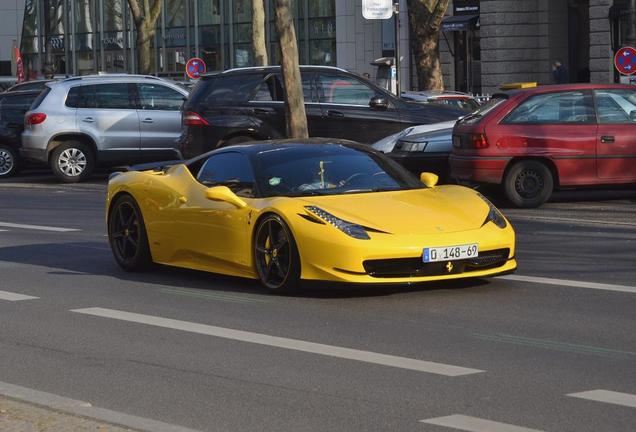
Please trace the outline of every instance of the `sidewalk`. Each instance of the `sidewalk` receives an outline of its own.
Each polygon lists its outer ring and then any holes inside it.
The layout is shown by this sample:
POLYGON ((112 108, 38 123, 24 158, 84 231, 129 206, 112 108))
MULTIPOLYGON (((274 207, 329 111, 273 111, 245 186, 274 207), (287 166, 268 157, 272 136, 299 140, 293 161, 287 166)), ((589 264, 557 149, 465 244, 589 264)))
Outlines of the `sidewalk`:
POLYGON ((5 432, 131 432, 132 430, 109 425, 110 424, 62 413, 23 402, 20 402, 0 396, 0 431, 5 432))

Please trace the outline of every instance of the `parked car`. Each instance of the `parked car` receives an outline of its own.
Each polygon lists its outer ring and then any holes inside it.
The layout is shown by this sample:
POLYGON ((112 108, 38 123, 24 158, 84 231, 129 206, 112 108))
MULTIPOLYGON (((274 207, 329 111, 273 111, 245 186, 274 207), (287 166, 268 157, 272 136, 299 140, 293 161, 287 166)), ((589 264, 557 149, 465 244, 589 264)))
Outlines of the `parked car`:
POLYGON ((455 121, 444 122, 410 127, 396 134, 391 135, 373 144, 373 148, 385 154, 415 174, 427 171, 437 174, 442 182, 450 180, 450 172, 449 157, 452 151, 452 133, 455 121))
POLYGON ((45 88, 47 83, 56 81, 51 79, 43 79, 41 80, 27 81, 13 85, 6 90, 7 92, 11 92, 31 90, 37 90, 41 91, 45 88))
POLYGON ((473 96, 467 93, 448 91, 424 91, 418 92, 408 91, 406 92, 402 92, 402 99, 420 103, 429 103, 450 106, 468 111, 472 111, 478 108, 480 105, 479 101, 473 96))
MULTIPOLYGON (((280 138, 286 136, 285 108, 280 66, 236 69, 203 76, 192 91, 183 108, 184 133, 181 138, 181 149, 184 156, 190 158, 215 148, 253 140, 280 138)), ((413 103, 401 100, 367 80, 354 74, 338 68, 322 66, 302 66, 301 71, 309 133, 310 137, 328 137, 354 140, 369 144, 412 125, 433 123, 457 118, 467 113, 462 110, 435 105, 413 103)))
POLYGON ((49 84, 26 115, 26 126, 22 139, 21 155, 26 159, 49 165, 60 180, 66 182, 76 182, 88 176, 96 165, 115 165, 175 159, 181 157, 177 147, 177 140, 181 131, 181 106, 188 92, 178 85, 156 77, 121 74, 76 77, 49 84))
POLYGON ((0 93, 0 178, 6 178, 15 175, 19 170, 22 164, 19 152, 21 144, 21 135, 24 128, 24 122, 25 114, 31 105, 41 92, 40 90, 31 90, 6 93, 0 93))
POLYGON ((512 204, 519 207, 536 207, 548 200, 555 188, 565 188, 582 186, 636 183, 636 87, 625 85, 574 84, 570 85, 546 86, 512 92, 496 98, 456 124, 453 133, 452 175, 458 179, 473 182, 499 184, 512 204))
POLYGON ((12 76, 0 76, 0 92, 1 92, 5 91, 16 83, 16 78, 12 76))

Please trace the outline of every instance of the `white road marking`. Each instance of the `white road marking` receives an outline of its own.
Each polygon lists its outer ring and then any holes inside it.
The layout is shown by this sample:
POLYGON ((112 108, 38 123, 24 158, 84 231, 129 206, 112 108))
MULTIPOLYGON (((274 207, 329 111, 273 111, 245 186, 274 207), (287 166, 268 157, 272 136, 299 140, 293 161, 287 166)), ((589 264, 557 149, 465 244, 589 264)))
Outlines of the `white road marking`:
POLYGON ((167 328, 245 342, 310 353, 411 370, 452 377, 479 373, 484 371, 445 364, 371 352, 280 337, 189 322, 104 308, 95 307, 89 308, 72 310, 71 312, 167 328))
POLYGON ((614 226, 619 226, 636 227, 636 223, 629 222, 613 221, 602 220, 582 219, 573 218, 555 217, 533 216, 520 215, 516 215, 511 213, 509 218, 513 220, 515 219, 522 220, 551 222, 556 223, 561 223, 565 222, 570 223, 584 225, 602 225, 606 227, 616 225, 614 226))
POLYGON ((567 396, 590 400, 629 407, 636 408, 636 395, 611 391, 605 390, 592 390, 583 392, 568 394, 567 396))
POLYGON ((10 398, 41 406, 82 417, 90 418, 131 429, 140 431, 157 432, 199 432, 195 430, 150 419, 135 416, 120 412, 113 411, 93 406, 88 402, 68 398, 61 396, 7 383, 0 382, 0 395, 10 398))
POLYGON ((498 277, 500 279, 513 281, 535 283, 569 287, 601 290, 632 293, 636 293, 636 287, 622 285, 598 283, 550 278, 516 275, 507 275, 498 277))
POLYGON ((80 229, 62 228, 58 227, 44 226, 34 225, 20 224, 4 222, 0 222, 0 227, 27 229, 44 231, 57 232, 70 232, 81 231, 80 229))
POLYGON ((4 291, 0 291, 0 300, 13 301, 18 301, 27 300, 38 299, 39 297, 30 296, 21 294, 4 291))
POLYGON ((0 232, 6 232, 9 230, 0 229, 0 232))
POLYGON ((526 428, 503 423, 463 415, 455 414, 448 416, 418 421, 424 423, 452 428, 469 432, 542 432, 538 430, 526 428))

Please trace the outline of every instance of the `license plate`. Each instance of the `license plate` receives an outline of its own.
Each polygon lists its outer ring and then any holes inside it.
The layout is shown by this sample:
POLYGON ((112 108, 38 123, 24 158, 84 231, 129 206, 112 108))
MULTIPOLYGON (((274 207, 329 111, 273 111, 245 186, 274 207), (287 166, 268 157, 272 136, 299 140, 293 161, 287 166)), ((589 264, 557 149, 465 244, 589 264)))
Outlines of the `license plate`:
POLYGON ((464 245, 451 246, 445 247, 425 248, 423 251, 423 262, 455 261, 470 258, 478 257, 478 244, 466 244, 464 245))

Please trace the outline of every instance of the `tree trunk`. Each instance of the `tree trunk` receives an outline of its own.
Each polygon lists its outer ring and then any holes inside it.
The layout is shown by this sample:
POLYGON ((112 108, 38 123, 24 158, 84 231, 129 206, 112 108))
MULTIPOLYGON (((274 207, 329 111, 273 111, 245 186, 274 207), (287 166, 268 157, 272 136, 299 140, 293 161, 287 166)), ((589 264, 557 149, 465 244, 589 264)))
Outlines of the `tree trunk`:
POLYGON ((254 55, 254 66, 268 66, 268 57, 265 36, 265 13, 263 0, 252 0, 252 43, 254 55))
POLYGON ((139 74, 147 75, 151 73, 152 69, 151 54, 151 40, 154 35, 154 31, 150 32, 142 24, 137 32, 137 40, 138 70, 139 74))
POLYGON ((275 0, 276 10, 276 25, 281 51, 281 65, 285 90, 285 102, 287 122, 287 134, 289 138, 308 138, 308 132, 298 55, 298 50, 293 19, 291 13, 290 0, 275 0))
POLYGON ((151 0, 127 0, 133 17, 137 33, 136 43, 138 52, 138 73, 143 74, 150 74, 152 70, 151 57, 151 48, 150 43, 156 32, 156 23, 162 10, 163 0, 156 0, 151 4, 151 0))
POLYGON ((439 56, 439 35, 441 28, 441 23, 448 6, 450 0, 407 0, 408 6, 409 22, 413 51, 415 56, 419 90, 444 90, 443 78, 439 56))

